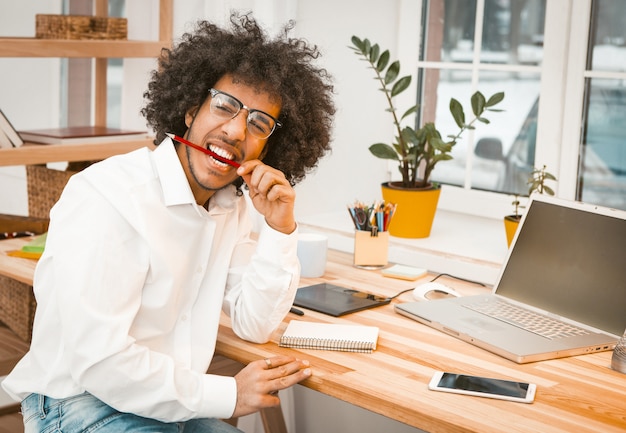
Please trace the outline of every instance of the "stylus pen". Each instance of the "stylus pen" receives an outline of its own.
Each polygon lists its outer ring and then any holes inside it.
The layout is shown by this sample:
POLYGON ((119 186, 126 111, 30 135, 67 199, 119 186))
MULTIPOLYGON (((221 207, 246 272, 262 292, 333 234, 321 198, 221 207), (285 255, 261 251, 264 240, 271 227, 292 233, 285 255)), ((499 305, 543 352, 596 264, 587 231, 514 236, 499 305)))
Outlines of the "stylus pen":
POLYGON ((290 312, 299 316, 303 316, 304 314, 304 312, 303 311, 298 309, 294 307, 293 306, 290 310, 290 312))

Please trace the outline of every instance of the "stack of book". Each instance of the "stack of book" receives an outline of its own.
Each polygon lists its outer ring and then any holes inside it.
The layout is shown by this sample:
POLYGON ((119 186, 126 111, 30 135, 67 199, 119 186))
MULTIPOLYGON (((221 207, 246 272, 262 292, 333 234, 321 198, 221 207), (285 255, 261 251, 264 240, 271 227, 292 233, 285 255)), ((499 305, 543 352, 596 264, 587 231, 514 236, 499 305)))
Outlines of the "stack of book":
POLYGON ((0 148, 9 148, 20 147, 26 142, 36 144, 69 144, 73 143, 82 144, 112 141, 118 141, 149 138, 146 131, 131 130, 98 126, 76 126, 44 129, 22 130, 18 132, 0 109, 0 148))
POLYGON ((147 138, 147 132, 143 131, 129 130, 98 126, 75 126, 73 127, 66 127, 46 129, 25 130, 18 133, 25 142, 40 144, 61 144, 80 143, 80 144, 147 138))

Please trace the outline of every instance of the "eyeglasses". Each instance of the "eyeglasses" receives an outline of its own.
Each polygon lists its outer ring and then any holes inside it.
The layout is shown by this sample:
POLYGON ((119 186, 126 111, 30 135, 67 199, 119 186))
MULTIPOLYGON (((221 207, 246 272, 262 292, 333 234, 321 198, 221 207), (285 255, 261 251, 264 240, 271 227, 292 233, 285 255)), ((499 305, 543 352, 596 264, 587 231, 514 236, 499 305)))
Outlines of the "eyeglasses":
POLYGON ((262 111, 249 108, 236 98, 228 94, 212 88, 209 90, 211 97, 210 109, 211 113, 222 119, 230 120, 236 117, 242 108, 248 111, 247 122, 247 128, 250 133, 257 138, 262 139, 268 138, 274 131, 278 127, 283 126, 280 122, 272 116, 262 111))

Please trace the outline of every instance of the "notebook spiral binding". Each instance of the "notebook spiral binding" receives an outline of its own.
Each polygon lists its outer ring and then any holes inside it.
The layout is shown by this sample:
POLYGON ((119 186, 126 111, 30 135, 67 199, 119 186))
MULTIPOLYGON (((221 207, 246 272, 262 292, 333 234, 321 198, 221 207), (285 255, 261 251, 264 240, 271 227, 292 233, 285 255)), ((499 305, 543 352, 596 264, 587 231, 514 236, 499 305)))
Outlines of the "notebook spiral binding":
POLYGON ((283 347, 305 349, 328 350, 342 351, 362 353, 372 353, 374 349, 374 345, 372 342, 360 341, 354 341, 334 339, 307 338, 283 336, 280 341, 280 346, 283 347))

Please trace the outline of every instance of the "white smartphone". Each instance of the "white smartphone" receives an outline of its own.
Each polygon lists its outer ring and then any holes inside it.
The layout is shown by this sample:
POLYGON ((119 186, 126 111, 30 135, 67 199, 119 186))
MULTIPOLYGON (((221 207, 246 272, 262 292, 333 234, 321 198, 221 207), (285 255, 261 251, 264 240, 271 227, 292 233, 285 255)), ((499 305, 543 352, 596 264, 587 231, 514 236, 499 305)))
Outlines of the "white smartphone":
POLYGON ((468 375, 440 371, 436 371, 429 384, 429 389, 439 391, 505 400, 526 403, 532 403, 536 393, 536 385, 531 383, 513 381, 468 375))

